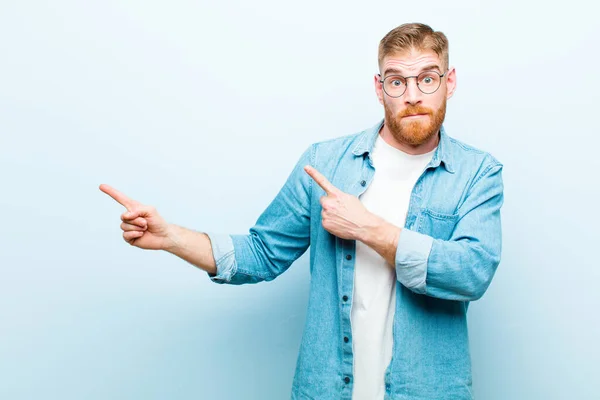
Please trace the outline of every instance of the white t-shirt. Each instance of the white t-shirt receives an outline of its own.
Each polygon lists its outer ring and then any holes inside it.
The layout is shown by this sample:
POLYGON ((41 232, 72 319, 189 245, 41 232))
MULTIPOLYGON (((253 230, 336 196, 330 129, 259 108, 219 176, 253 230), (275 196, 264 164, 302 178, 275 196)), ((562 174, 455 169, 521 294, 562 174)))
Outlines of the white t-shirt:
MULTIPOLYGON (((354 361, 354 379, 353 400, 383 400, 385 391, 384 384, 384 374, 391 360, 393 343, 392 329, 395 310, 396 290, 397 283, 395 270, 376 251, 357 240, 354 278, 354 291, 351 312, 351 319, 354 361)), ((359 199, 369 211, 400 227, 404 226, 412 190, 417 180, 433 156, 435 149, 429 153, 418 155, 410 155, 389 145, 378 134, 371 157, 376 170, 372 182, 359 199)))

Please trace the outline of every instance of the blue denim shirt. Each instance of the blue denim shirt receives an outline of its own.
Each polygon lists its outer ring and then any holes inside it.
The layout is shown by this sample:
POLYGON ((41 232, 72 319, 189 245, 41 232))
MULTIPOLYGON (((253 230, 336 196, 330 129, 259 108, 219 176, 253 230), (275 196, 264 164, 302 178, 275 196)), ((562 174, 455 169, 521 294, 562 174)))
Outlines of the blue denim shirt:
MULTIPOLYGON (((466 315, 469 302, 480 298, 488 287, 500 261, 501 247, 501 226, 500 211, 503 201, 502 165, 492 156, 448 136, 442 127, 438 146, 431 161, 414 186, 405 223, 400 235, 395 260, 397 280, 392 359, 384 376, 386 399, 420 400, 447 399, 472 399, 471 370, 466 315)), ((326 194, 302 169, 308 163, 319 171, 333 184, 344 192, 358 196, 366 190, 376 172, 371 159, 371 152, 383 120, 370 129, 351 135, 313 144, 303 154, 280 191, 246 235, 229 235, 209 233, 218 273, 210 278, 217 283, 241 284, 272 280, 282 273, 310 247, 310 266, 311 278, 307 315, 292 390, 292 399, 351 399, 353 386, 353 360, 351 318, 354 272, 355 241, 337 238, 322 228, 320 198, 326 194)))

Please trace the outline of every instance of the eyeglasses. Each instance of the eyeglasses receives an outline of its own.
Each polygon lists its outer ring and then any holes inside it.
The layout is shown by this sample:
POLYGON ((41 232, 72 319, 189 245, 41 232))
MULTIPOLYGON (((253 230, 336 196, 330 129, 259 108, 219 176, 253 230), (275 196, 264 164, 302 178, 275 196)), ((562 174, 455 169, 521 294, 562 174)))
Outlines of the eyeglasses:
POLYGON ((431 94, 437 91, 441 84, 441 79, 448 73, 440 74, 436 71, 424 71, 418 75, 405 77, 398 75, 392 75, 388 76, 384 79, 378 81, 382 84, 384 92, 389 96, 396 98, 401 96, 405 93, 407 86, 407 82, 409 78, 415 78, 417 86, 422 93, 427 94, 431 94))

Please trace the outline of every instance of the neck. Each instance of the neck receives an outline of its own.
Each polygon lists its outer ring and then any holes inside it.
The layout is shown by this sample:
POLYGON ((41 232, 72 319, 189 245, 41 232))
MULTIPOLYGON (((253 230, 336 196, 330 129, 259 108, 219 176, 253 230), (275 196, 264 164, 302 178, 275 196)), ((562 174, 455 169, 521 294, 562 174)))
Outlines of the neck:
POLYGON ((408 154, 415 155, 424 154, 430 152, 435 149, 439 142, 439 131, 424 143, 417 145, 415 145, 400 141, 393 136, 389 130, 387 124, 384 124, 379 133, 384 141, 388 144, 408 154))

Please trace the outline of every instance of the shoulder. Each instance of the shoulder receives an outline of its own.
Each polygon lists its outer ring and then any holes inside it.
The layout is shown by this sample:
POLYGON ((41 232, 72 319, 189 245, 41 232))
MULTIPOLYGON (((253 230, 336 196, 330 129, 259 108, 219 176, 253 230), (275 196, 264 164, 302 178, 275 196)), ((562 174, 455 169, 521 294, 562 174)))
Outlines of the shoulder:
POLYGON ((503 165, 498 159, 489 152, 466 143, 453 137, 446 135, 446 142, 448 145, 448 150, 450 153, 456 168, 474 171, 476 175, 482 175, 493 169, 502 169, 503 165))

